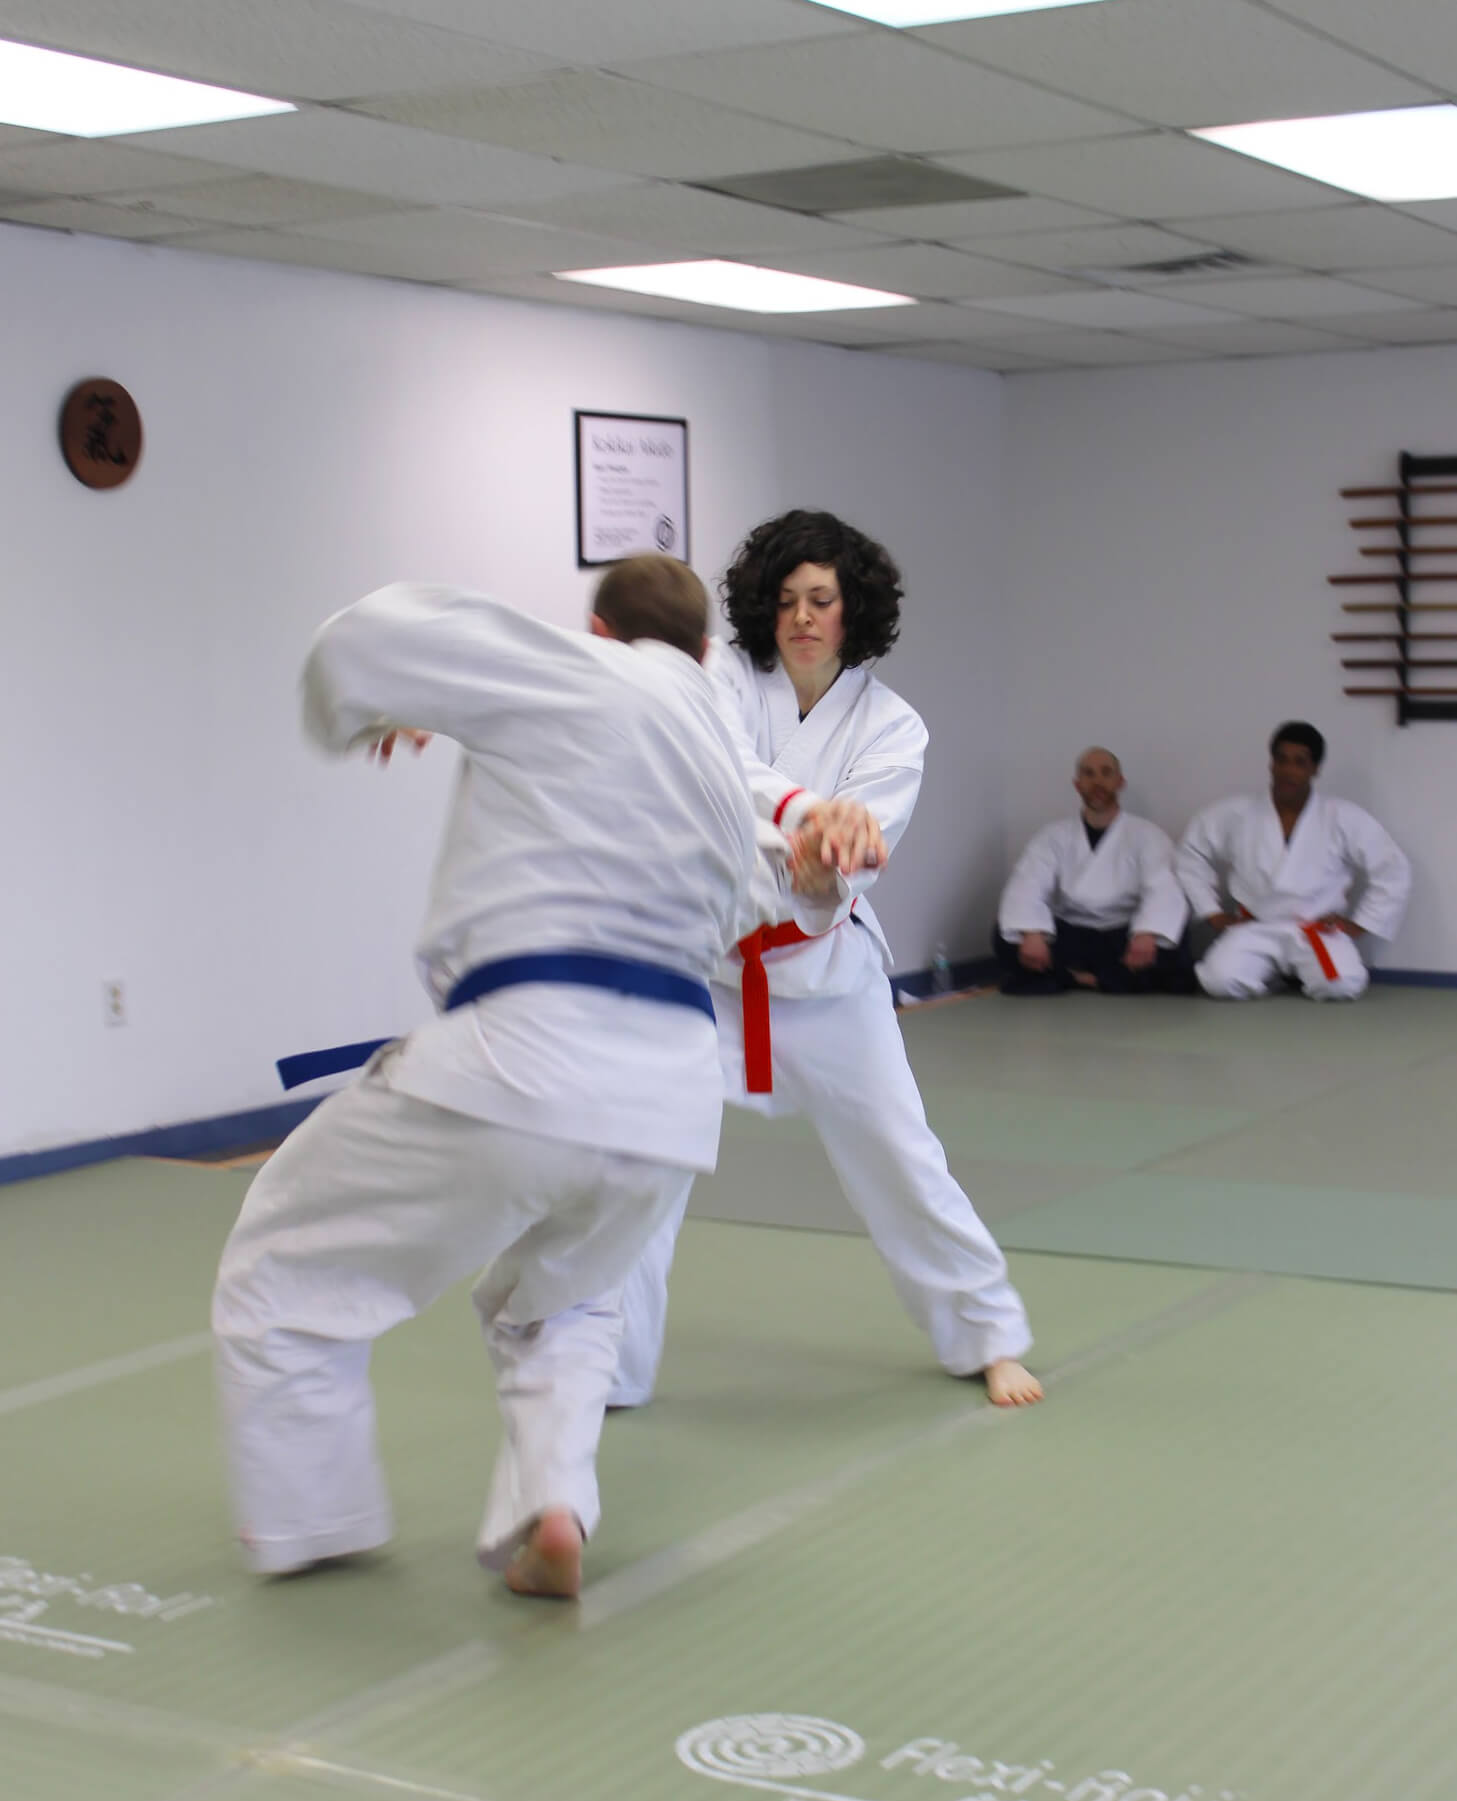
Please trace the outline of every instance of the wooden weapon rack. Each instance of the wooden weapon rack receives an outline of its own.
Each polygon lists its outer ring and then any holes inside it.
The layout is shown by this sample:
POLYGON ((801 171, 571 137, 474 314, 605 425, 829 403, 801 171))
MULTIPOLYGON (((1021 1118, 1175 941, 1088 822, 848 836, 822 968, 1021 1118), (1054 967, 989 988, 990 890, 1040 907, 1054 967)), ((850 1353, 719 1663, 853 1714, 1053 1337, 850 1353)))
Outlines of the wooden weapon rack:
POLYGON ((1342 613, 1367 617, 1351 623, 1382 628, 1333 632, 1338 645, 1361 647, 1341 660, 1344 671, 1378 672, 1356 678, 1364 685, 1345 686, 1345 695, 1394 698, 1398 725, 1457 718, 1457 629, 1439 629, 1457 625, 1457 499, 1457 456, 1419 456, 1401 453, 1398 486, 1341 489, 1343 499, 1386 503, 1380 511, 1350 518, 1357 533, 1381 533, 1379 541, 1362 543, 1360 556, 1390 565, 1380 572, 1328 576, 1333 587, 1386 590, 1390 597, 1344 601, 1342 613))

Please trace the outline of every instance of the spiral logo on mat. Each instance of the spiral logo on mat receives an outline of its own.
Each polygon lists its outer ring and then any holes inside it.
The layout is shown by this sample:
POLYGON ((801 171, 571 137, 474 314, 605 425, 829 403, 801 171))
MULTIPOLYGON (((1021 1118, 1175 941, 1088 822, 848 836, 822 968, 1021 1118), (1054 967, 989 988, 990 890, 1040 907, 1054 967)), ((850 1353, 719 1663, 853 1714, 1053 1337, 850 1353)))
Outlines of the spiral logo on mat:
POLYGON ((678 1757, 688 1768, 702 1774, 728 1780, 801 1777, 831 1773, 848 1768, 864 1757, 865 1743, 853 1730, 834 1722, 810 1716, 770 1713, 720 1718, 693 1727, 679 1737, 675 1746, 678 1757))

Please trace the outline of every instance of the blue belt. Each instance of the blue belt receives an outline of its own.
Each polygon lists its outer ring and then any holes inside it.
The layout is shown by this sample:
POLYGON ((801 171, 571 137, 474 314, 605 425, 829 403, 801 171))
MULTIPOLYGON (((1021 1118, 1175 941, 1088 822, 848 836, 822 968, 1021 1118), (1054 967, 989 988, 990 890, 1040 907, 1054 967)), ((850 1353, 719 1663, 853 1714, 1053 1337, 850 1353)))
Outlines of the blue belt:
MULTIPOLYGON (((521 954, 485 963, 467 972, 450 991, 443 1010, 452 1011, 497 990, 526 983, 539 982, 589 987, 696 1009, 712 1020, 716 1019, 708 985, 675 971, 606 953, 578 951, 521 954)), ((380 1039, 332 1047, 277 1060, 276 1067, 285 1090, 325 1076, 360 1068, 379 1049, 393 1040, 380 1039)))

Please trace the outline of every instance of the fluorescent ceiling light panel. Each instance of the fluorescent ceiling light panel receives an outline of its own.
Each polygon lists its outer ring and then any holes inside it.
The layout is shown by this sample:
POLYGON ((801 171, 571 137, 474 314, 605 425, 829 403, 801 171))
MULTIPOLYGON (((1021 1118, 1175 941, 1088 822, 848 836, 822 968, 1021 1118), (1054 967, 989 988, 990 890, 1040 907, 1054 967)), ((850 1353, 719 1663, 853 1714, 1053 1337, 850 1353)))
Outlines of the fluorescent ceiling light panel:
POLYGON ((815 0, 826 8, 894 27, 909 28, 1076 5, 1098 3, 1098 0, 864 0, 859 5, 850 0, 831 5, 830 0, 815 0))
POLYGON ((911 297, 765 268, 717 260, 642 266, 556 272, 557 279, 757 313, 799 313, 915 305, 911 297))
POLYGON ((1196 130, 1190 135, 1373 200, 1388 202, 1410 202, 1457 197, 1457 105, 1436 105, 1300 119, 1270 121, 1196 130))
POLYGON ((0 40, 0 122, 40 131, 85 138, 98 138, 295 111, 291 103, 214 87, 97 60, 0 40))

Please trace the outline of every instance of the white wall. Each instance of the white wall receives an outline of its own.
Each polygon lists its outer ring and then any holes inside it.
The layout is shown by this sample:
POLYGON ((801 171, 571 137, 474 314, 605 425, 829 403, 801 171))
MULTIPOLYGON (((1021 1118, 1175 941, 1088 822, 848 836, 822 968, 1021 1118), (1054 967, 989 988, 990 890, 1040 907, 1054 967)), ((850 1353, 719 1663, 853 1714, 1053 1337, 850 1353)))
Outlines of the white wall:
POLYGON ((884 673, 928 716, 934 752, 921 816, 878 898, 904 968, 926 964, 935 938, 968 950, 995 893, 1000 844, 998 551, 1001 383, 995 377, 849 352, 0 226, 0 505, 0 692, 10 751, 0 807, 0 1007, 0 1155, 274 1102, 274 1056, 404 1026, 423 1011, 409 958, 449 776, 443 753, 388 772, 318 760, 300 744, 295 678, 312 627, 332 609, 401 576, 468 582, 565 624, 581 618, 592 577, 574 568, 573 406, 680 414, 691 420, 693 562, 714 577, 747 527, 787 504, 822 504, 844 511, 896 551, 911 589, 903 642, 884 673), (55 413, 72 382, 92 373, 123 381, 142 407, 147 440, 142 469, 126 488, 96 495, 72 480, 55 449, 55 413), (102 1026, 101 985, 124 980, 131 1023, 102 1026))
POLYGON ((1377 567, 1357 546, 1389 539, 1351 531, 1341 487, 1394 482, 1397 453, 1457 454, 1457 348, 1438 347, 1012 378, 1006 383, 1009 544, 1007 703, 1011 753, 1005 795, 1009 855, 1038 823, 1075 804, 1068 785, 1074 756, 1086 742, 1106 743, 1125 759, 1130 804, 1177 834, 1195 808, 1223 794, 1264 785, 1268 732, 1285 717, 1310 718, 1329 740, 1323 786, 1374 811, 1413 858, 1416 887, 1404 931, 1375 960, 1404 968, 1457 971, 1457 837, 1451 825, 1457 770, 1457 722, 1396 727, 1392 701, 1342 697, 1348 679, 1330 632, 1361 628, 1360 617, 1340 613, 1342 599, 1383 597, 1329 587, 1327 574, 1377 567))

